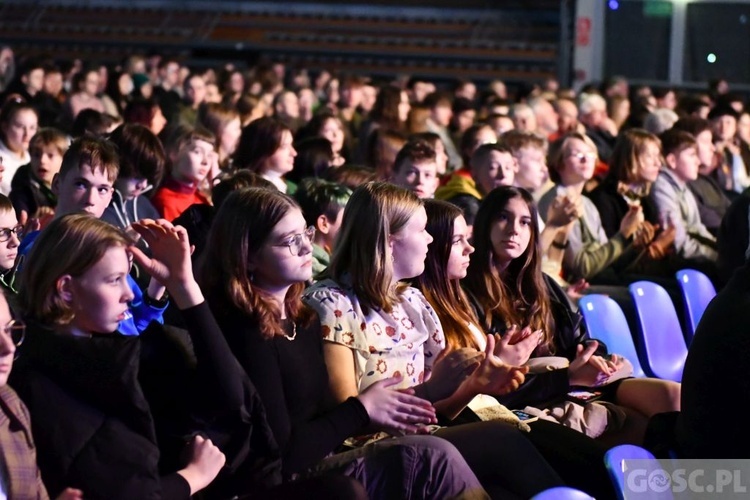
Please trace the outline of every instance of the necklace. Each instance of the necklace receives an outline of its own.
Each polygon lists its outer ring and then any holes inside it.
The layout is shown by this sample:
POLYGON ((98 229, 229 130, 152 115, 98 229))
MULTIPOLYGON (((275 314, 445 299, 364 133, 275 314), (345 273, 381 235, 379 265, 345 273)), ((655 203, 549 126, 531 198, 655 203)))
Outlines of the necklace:
POLYGON ((296 339, 297 333, 296 323, 293 320, 292 324, 293 328, 293 332, 291 336, 286 334, 285 332, 284 337, 284 338, 289 341, 292 341, 296 339))

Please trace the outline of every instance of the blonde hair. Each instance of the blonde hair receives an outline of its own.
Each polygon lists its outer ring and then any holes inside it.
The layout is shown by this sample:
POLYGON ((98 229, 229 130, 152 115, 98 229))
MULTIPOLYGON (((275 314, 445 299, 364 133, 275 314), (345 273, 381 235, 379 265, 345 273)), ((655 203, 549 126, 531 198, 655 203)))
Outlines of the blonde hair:
POLYGON ((380 182, 369 182, 356 189, 345 208, 341 228, 331 260, 327 275, 340 283, 346 274, 350 276, 354 290, 365 311, 370 308, 377 308, 390 312, 399 299, 398 294, 404 287, 392 288, 393 272, 393 264, 389 254, 389 237, 402 229, 423 204, 412 192, 388 183, 380 182))
POLYGON ((64 326, 70 324, 75 317, 75 307, 61 297, 57 288, 57 281, 64 275, 79 277, 100 261, 106 252, 113 247, 126 247, 131 243, 122 231, 114 226, 87 214, 76 213, 55 219, 48 225, 35 242, 22 270, 19 301, 25 314, 43 324, 53 326, 64 326))

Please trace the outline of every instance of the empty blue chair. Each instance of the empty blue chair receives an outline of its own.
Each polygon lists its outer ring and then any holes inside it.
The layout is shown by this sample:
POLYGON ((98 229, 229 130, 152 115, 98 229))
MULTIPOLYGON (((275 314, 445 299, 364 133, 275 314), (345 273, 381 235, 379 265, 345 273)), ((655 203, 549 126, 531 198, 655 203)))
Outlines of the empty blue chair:
POLYGON ((685 303, 688 329, 688 335, 686 339, 689 344, 700 320, 705 310, 709 303, 716 295, 716 291, 710 279, 704 274, 696 270, 690 269, 685 269, 677 272, 676 276, 680 286, 685 303))
POLYGON ((608 296, 596 294, 583 296, 579 302, 579 308, 584 317, 589 334, 592 338, 603 341, 607 346, 609 352, 623 356, 630 361, 634 368, 633 377, 647 377, 641 365, 629 326, 622 310, 618 304, 608 296))
POLYGON ((625 493, 627 488, 625 475, 626 471, 624 461, 625 460, 655 459, 655 457, 648 451, 638 446, 630 445, 621 445, 612 448, 606 452, 604 459, 605 465, 617 495, 618 500, 625 500, 626 496, 625 493))
POLYGON ((643 360, 647 363, 644 367, 651 376, 680 382, 687 353, 687 348, 677 314, 672 301, 665 289, 658 284, 646 281, 640 281, 629 285, 629 291, 635 303, 640 327, 636 333, 644 350, 643 360))
POLYGON ((531 500, 595 500, 591 496, 579 490, 568 487, 555 487, 544 491, 534 496, 531 500))

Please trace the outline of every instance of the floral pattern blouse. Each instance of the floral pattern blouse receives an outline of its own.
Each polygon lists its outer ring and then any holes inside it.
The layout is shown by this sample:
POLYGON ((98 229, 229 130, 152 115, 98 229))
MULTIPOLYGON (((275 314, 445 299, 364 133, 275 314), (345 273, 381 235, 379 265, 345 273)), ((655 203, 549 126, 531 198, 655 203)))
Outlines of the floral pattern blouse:
POLYGON ((409 287, 401 295, 401 301, 395 305, 390 313, 372 307, 365 315, 351 284, 326 279, 317 283, 308 289, 303 296, 303 301, 318 313, 321 323, 323 339, 347 346, 354 351, 359 391, 380 380, 399 375, 404 378, 399 388, 407 388, 418 384, 427 379, 437 354, 445 347, 443 330, 433 309, 419 290, 409 287))

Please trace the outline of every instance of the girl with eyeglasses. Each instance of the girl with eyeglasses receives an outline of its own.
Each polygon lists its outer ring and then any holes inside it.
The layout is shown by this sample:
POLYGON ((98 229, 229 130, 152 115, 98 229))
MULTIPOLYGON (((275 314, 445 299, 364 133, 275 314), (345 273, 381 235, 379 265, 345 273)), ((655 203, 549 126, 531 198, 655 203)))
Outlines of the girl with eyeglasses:
POLYGON ((323 355, 321 326, 313 311, 302 304, 301 294, 306 282, 312 278, 312 228, 307 227, 301 210, 293 199, 273 189, 250 188, 233 193, 226 200, 215 217, 199 272, 199 279, 234 355, 260 394, 274 438, 281 450, 282 473, 285 479, 334 471, 360 480, 372 498, 408 497, 413 498, 484 497, 484 493, 474 475, 458 453, 449 443, 430 436, 409 436, 338 454, 347 438, 373 430, 389 430, 395 434, 414 434, 420 426, 436 422, 434 410, 429 403, 407 391, 392 390, 401 378, 385 380, 346 400, 336 402, 329 392, 328 381, 329 375, 323 355), (411 459, 413 470, 407 474, 403 469, 411 459))

